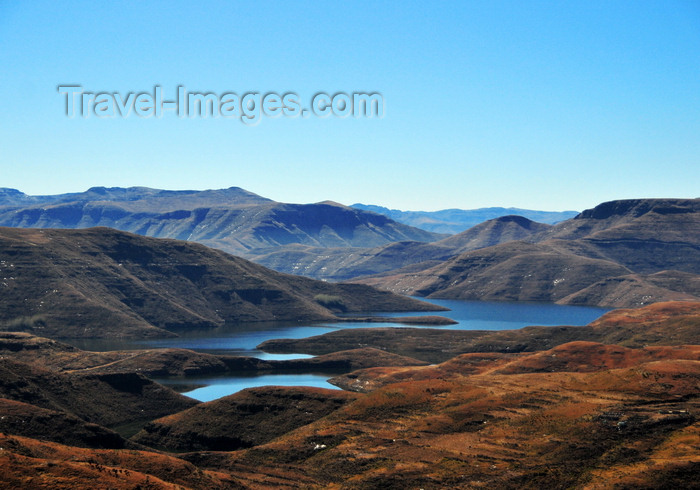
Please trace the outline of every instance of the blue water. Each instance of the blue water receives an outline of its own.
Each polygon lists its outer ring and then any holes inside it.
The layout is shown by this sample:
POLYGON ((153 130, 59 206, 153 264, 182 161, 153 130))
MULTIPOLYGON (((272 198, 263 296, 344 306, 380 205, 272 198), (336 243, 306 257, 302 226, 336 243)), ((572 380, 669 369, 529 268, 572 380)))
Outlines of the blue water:
MULTIPOLYGON (((225 326, 216 329, 178 332, 179 337, 170 339, 142 340, 87 340, 81 339, 69 342, 82 349, 96 351, 155 348, 183 348, 208 353, 257 357, 263 359, 287 359, 312 357, 304 354, 271 354, 260 351, 257 346, 266 340, 282 338, 302 338, 319 335, 340 329, 386 327, 403 327, 393 323, 344 322, 335 324, 263 323, 225 326)), ((455 325, 428 328, 463 330, 496 330, 517 329, 529 326, 587 325, 609 310, 604 308, 555 305, 540 303, 514 303, 449 300, 429 300, 433 303, 447 307, 451 311, 411 313, 380 313, 375 316, 406 316, 439 315, 448 317, 459 323, 455 325)), ((325 381, 331 374, 316 373, 312 374, 267 374, 259 376, 235 376, 196 378, 187 378, 186 382, 205 386, 185 393, 195 399, 206 401, 234 393, 245 388, 267 385, 334 387, 325 381)), ((176 382, 172 380, 160 380, 168 384, 176 382)))
MULTIPOLYGON (((187 384, 200 385, 205 385, 194 389, 182 391, 182 394, 203 402, 214 400, 237 392, 244 389, 261 386, 307 386, 331 389, 340 389, 326 381, 333 374, 313 373, 293 374, 267 374, 256 376, 231 376, 209 377, 186 377, 187 384)), ((156 379, 156 381, 166 385, 181 384, 183 380, 171 379, 156 379)))
MULTIPOLYGON (((449 308, 452 311, 409 314, 410 316, 437 315, 448 317, 459 323, 439 328, 458 330, 498 330, 517 329, 529 326, 580 326, 585 325, 595 320, 610 310, 609 308, 574 306, 539 303, 494 302, 430 299, 431 303, 449 308)), ((380 313, 375 316, 392 316, 392 314, 380 313)))

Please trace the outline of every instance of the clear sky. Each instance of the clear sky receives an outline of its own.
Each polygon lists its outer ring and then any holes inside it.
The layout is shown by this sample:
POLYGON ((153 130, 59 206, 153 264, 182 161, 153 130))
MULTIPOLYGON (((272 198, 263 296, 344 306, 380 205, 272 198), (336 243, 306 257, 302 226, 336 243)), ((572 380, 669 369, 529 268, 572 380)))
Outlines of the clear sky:
POLYGON ((171 189, 202 189, 238 186, 278 201, 307 203, 329 199, 346 204, 358 202, 412 210, 506 206, 548 210, 581 210, 611 199, 643 197, 700 197, 700 2, 688 0, 578 1, 330 2, 270 1, 136 2, 0 1, 0 187, 13 187, 31 195, 76 192, 95 186, 143 186, 171 189), (384 118, 298 117, 261 118, 257 125, 246 125, 238 118, 177 117, 173 111, 160 117, 68 117, 58 86, 73 84, 95 93, 152 92, 156 84, 172 100, 181 84, 189 91, 224 93, 296 93, 305 108, 315 93, 379 92, 385 100, 384 118))

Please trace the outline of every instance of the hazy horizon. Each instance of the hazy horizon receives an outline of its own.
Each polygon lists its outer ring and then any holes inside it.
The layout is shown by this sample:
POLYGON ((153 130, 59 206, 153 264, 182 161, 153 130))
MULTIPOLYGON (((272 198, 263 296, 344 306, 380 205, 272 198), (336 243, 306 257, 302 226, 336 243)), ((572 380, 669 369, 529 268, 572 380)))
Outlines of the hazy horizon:
POLYGON ((215 189, 236 186, 280 202, 305 203, 331 200, 349 205, 363 203, 403 210, 477 209, 490 206, 543 210, 583 210, 609 200, 637 198, 696 198, 700 168, 700 5, 679 0, 639 2, 498 2, 390 3, 244 2, 101 4, 82 2, 0 3, 0 35, 4 116, 0 127, 1 187, 15 188, 33 196, 82 191, 94 186, 118 187, 141 186, 166 189, 215 189), (162 92, 163 99, 174 100, 179 90, 212 95, 222 105, 226 94, 258 94, 258 110, 265 94, 294 94, 298 111, 248 122, 244 117, 178 117, 174 111, 140 117, 130 94, 162 92), (318 94, 381 94, 382 117, 300 116, 318 94), (118 104, 130 100, 128 116, 98 117, 94 112, 67 118, 64 86, 79 86, 83 92, 110 94, 118 104))

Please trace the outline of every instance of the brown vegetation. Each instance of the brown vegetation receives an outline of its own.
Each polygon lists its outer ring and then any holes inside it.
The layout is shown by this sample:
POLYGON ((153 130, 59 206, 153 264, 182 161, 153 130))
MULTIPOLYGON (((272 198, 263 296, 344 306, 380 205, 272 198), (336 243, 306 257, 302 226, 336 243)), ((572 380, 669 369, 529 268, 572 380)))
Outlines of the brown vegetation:
MULTIPOLYGON (((213 402, 176 407, 184 399, 134 373, 88 374, 70 370, 71 363, 116 362, 126 353, 109 353, 104 359, 59 343, 22 334, 0 336, 2 381, 0 439, 0 486, 12 488, 458 488, 694 488, 700 463, 700 426, 698 421, 700 384, 700 303, 675 302, 650 305, 642 309, 612 311, 586 327, 535 327, 509 332, 471 332, 471 339, 441 335, 461 333, 428 329, 407 349, 418 352, 421 339, 436 341, 426 349, 491 347, 491 352, 467 351, 434 365, 409 365, 416 361, 372 349, 327 354, 324 362, 337 361, 365 367, 335 379, 351 392, 308 388, 265 387, 248 390, 213 402), (151 422, 132 441, 88 421, 106 425, 137 418, 142 409, 151 422), (562 340, 580 334, 599 339, 562 340), (381 360, 387 364, 368 368, 381 360)), ((409 340, 419 329, 379 329, 375 338, 363 329, 366 338, 390 340, 399 346, 395 332, 405 332, 409 340)), ((186 366, 189 350, 153 351, 142 360, 174 358, 186 366)), ((214 357, 229 367, 234 358, 214 357)))
POLYGON ((210 450, 215 451, 229 451, 253 446, 268 442, 277 437, 322 418, 356 398, 354 394, 337 390, 303 387, 266 387, 244 390, 238 393, 196 406, 188 410, 156 420, 144 427, 132 440, 145 445, 178 452, 210 450))
POLYGON ((421 328, 386 328, 341 330, 302 339, 275 339, 264 342, 258 347, 264 350, 278 353, 293 352, 317 355, 328 353, 338 349, 349 349, 361 347, 370 347, 431 362, 442 362, 459 354, 471 352, 500 352, 504 353, 527 352, 549 349, 562 344, 574 341, 587 341, 636 347, 651 345, 671 345, 696 344, 700 336, 700 302, 667 302, 657 303, 637 310, 615 310, 586 326, 528 327, 517 330, 489 331, 464 331, 421 328))

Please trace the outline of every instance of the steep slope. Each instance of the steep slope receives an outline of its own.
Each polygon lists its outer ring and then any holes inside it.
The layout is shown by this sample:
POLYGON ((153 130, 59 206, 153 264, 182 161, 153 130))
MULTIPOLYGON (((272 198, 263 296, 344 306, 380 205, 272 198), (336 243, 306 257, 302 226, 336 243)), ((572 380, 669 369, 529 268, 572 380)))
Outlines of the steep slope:
POLYGON ((192 407, 198 403, 193 399, 183 396, 136 373, 127 373, 96 375, 84 374, 56 373, 34 366, 6 359, 0 359, 0 397, 33 405, 44 409, 67 413, 88 422, 110 427, 147 421, 192 407))
POLYGON ((559 224, 533 237, 533 242, 555 239, 569 242, 574 253, 594 258, 600 258, 614 261, 639 274, 651 274, 667 270, 672 270, 700 274, 700 199, 639 199, 607 202, 583 212, 575 218, 559 224))
POLYGON ((453 236, 431 243, 411 241, 402 241, 369 249, 363 248, 342 248, 326 249, 306 247, 275 249, 268 252, 255 255, 254 260, 258 263, 280 271, 333 280, 347 280, 358 277, 376 274, 418 264, 422 269, 438 264, 461 253, 515 240, 527 238, 548 229, 549 225, 534 222, 519 216, 504 216, 479 224, 468 230, 453 236))
POLYGON ((0 433, 8 435, 16 435, 80 447, 119 449, 136 446, 131 444, 116 433, 99 425, 86 422, 68 413, 45 409, 25 403, 0 398, 0 413, 4 414, 0 418, 0 433))
POLYGON ((569 240, 582 238, 597 239, 610 239, 655 240, 684 243, 700 243, 697 225, 697 216, 700 211, 700 198, 696 199, 636 199, 609 201, 582 212, 574 218, 560 223, 548 229, 538 240, 556 238, 569 240))
POLYGON ((367 212, 328 202, 315 204, 290 204, 278 203, 238 188, 202 191, 169 191, 139 187, 129 188, 107 188, 99 187, 81 193, 52 196, 28 196, 7 188, 0 196, 0 226, 28 228, 85 228, 105 226, 146 236, 195 241, 239 255, 248 254, 252 249, 287 246, 293 244, 321 247, 373 247, 397 241, 410 240, 429 242, 445 236, 418 229, 393 221, 385 216, 367 212))
POLYGON ((653 302, 675 300, 695 300, 700 298, 700 199, 649 199, 605 203, 574 218, 515 241, 461 254, 437 265, 429 262, 355 281, 406 294, 422 295, 427 297, 512 301, 542 301, 576 304, 620 307, 639 306, 653 302))
POLYGON ((327 320, 335 318, 333 311, 398 311, 435 309, 430 305, 356 285, 336 285, 278 273, 236 257, 196 244, 181 241, 147 238, 105 228, 81 230, 45 230, 0 228, 0 299, 4 307, 0 311, 0 326, 5 330, 23 330, 49 337, 173 336, 173 331, 184 328, 208 328, 230 322, 274 320, 327 320))

